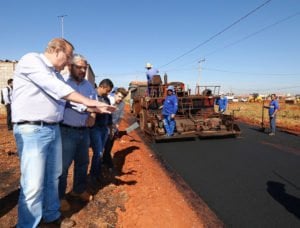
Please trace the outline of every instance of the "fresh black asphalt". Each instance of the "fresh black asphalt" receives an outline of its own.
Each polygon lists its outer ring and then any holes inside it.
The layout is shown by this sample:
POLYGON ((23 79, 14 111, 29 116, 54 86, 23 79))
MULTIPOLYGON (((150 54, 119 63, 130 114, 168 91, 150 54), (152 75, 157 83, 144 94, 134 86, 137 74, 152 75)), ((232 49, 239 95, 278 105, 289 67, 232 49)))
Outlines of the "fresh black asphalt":
POLYGON ((269 136, 257 128, 242 124, 240 124, 242 135, 237 138, 199 139, 192 141, 188 141, 157 143, 152 145, 155 152, 167 163, 168 167, 175 171, 210 208, 227 227, 300 227, 300 137, 278 131, 275 137, 269 136))

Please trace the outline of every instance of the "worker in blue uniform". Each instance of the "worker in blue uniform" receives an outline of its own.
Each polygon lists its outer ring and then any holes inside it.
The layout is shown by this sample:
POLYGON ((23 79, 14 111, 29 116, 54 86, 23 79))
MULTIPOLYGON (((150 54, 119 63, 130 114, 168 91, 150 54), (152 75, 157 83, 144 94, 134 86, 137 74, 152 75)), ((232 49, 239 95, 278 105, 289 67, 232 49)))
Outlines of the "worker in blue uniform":
POLYGON ((268 109, 269 109, 269 115, 270 127, 270 131, 269 135, 272 136, 276 135, 275 134, 276 128, 276 115, 279 109, 278 99, 277 101, 276 96, 276 94, 272 94, 271 96, 271 100, 269 104, 269 106, 263 106, 268 109))
POLYGON ((226 111, 228 103, 228 99, 227 98, 224 94, 225 93, 221 93, 220 96, 220 97, 217 101, 217 105, 219 106, 218 111, 219 109, 219 113, 224 113, 226 111))
POLYGON ((166 132, 166 136, 173 136, 176 124, 175 120, 175 116, 177 112, 178 108, 178 99, 175 93, 174 86, 168 86, 167 91, 167 95, 164 102, 162 110, 163 119, 164 127, 166 132))

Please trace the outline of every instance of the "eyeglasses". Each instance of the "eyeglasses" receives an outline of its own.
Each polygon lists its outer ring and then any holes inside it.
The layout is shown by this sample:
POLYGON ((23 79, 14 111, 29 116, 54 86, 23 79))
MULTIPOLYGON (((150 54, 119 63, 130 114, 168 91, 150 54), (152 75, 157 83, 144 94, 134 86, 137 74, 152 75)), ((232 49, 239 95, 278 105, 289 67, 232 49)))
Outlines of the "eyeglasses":
POLYGON ((74 64, 71 65, 73 66, 77 69, 80 69, 87 70, 87 66, 82 66, 74 64))

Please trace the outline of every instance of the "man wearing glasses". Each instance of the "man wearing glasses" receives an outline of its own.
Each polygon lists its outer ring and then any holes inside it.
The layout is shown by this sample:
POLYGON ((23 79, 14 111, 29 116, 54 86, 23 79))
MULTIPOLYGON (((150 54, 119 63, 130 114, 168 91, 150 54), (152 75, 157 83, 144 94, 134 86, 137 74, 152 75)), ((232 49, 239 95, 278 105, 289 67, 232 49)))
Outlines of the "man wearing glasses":
MULTIPOLYGON (((87 172, 89 160, 88 149, 89 151, 89 127, 93 127, 95 120, 95 114, 93 113, 86 112, 86 106, 78 103, 67 101, 64 113, 63 121, 61 124, 63 168, 62 174, 59 179, 59 194, 61 201, 61 210, 66 211, 70 209, 70 205, 65 196, 66 188, 67 184, 68 170, 72 162, 74 161, 74 172, 73 188, 70 194, 71 195, 84 201, 88 201, 93 197, 86 191, 87 185, 87 172)), ((76 91, 86 97, 96 100, 97 98, 96 92, 91 83, 85 79, 86 73, 88 66, 88 62, 82 55, 74 54, 72 62, 69 66, 70 75, 66 82, 76 91)))

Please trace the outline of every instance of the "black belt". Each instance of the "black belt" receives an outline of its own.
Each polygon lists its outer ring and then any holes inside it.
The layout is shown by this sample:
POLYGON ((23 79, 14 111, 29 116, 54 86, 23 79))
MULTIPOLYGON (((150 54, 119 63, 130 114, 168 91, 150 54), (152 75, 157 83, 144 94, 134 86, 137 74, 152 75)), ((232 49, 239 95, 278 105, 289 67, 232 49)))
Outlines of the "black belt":
POLYGON ((56 125, 59 123, 57 122, 53 122, 37 121, 20 121, 22 122, 17 122, 14 124, 20 125, 24 124, 35 125, 56 125))
POLYGON ((81 130, 87 129, 87 127, 85 126, 72 126, 65 124, 61 123, 60 126, 74 129, 81 130))

